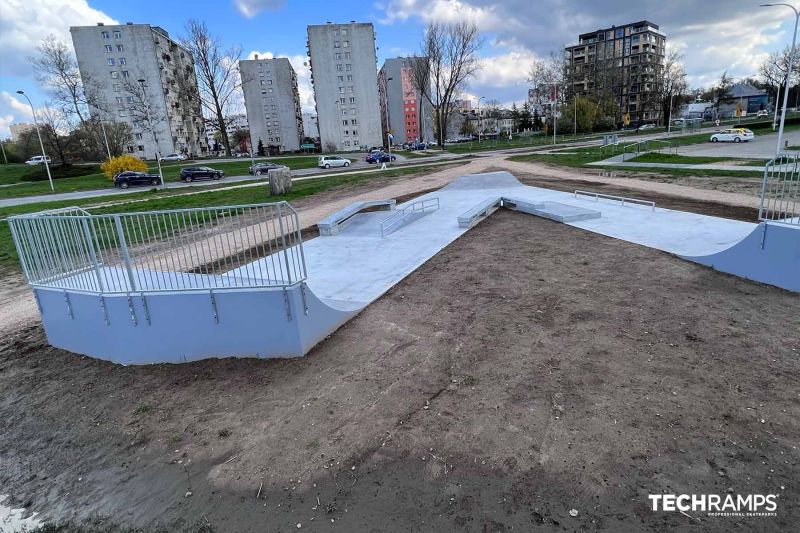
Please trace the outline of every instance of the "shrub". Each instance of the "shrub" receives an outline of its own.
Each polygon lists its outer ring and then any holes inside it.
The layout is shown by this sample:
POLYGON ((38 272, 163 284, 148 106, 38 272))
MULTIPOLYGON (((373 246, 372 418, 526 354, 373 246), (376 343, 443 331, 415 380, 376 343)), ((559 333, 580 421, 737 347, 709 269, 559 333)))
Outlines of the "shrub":
POLYGON ((116 175, 121 172, 127 171, 146 172, 148 168, 145 162, 131 155, 121 155, 110 159, 101 164, 101 168, 108 178, 111 179, 116 175))

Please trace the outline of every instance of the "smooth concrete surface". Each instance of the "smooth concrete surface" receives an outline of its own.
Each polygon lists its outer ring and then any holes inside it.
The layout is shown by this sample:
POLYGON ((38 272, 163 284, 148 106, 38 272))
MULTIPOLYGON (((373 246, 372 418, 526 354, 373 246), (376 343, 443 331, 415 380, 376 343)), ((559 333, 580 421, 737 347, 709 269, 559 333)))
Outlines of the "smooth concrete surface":
MULTIPOLYGON (((307 286, 296 285, 287 289, 228 289, 216 291, 168 292, 110 296, 73 292, 66 297, 62 290, 37 289, 44 325, 52 345, 125 364, 186 361, 211 357, 237 356, 278 357, 302 356, 317 343, 465 232, 459 224, 459 216, 481 204, 505 197, 511 208, 530 212, 542 204, 572 213, 599 212, 601 217, 567 223, 574 227, 672 253, 730 273, 800 291, 800 287, 782 280, 797 275, 800 231, 768 228, 766 252, 757 257, 758 225, 679 211, 591 198, 522 185, 507 171, 462 177, 442 189, 397 206, 398 210, 415 201, 438 198, 439 208, 381 238, 379 225, 388 212, 361 213, 351 218, 338 235, 316 237, 302 246, 308 273, 307 286), (142 320, 149 311, 150 321, 142 320)), ((275 260, 270 256, 213 278, 228 277, 232 286, 262 270, 257 263, 275 260)), ((201 282, 191 274, 141 272, 136 276, 156 287, 172 277, 192 276, 192 284, 201 282)))

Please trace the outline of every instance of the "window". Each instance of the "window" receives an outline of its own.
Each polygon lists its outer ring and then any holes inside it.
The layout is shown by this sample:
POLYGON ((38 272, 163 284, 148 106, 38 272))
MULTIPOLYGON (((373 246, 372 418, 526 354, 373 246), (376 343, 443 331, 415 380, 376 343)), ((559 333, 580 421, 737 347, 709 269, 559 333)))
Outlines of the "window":
POLYGON ((341 58, 341 53, 337 52, 335 54, 335 58, 336 60, 340 60, 341 58))
POLYGON ((105 50, 108 54, 109 53, 113 52, 113 47, 110 45, 105 45, 105 50))
POLYGON ((347 75, 347 80, 348 82, 353 81, 353 75, 347 75))
POLYGON ((345 141, 344 144, 346 147, 350 147, 350 141, 348 140, 349 141, 345 141))
POLYGON ((352 130, 352 134, 355 136, 358 135, 357 130, 352 130))
POLYGON ((342 46, 345 48, 349 47, 349 42, 348 40, 344 40, 342 43, 342 46))
POLYGON ((280 137, 276 137, 276 142, 281 142, 281 141, 280 137))
POLYGON ((118 79, 119 73, 116 71, 111 71, 111 75, 112 79, 118 79))
POLYGON ((351 71, 351 64, 346 64, 346 71, 351 71))
POLYGON ((122 117, 126 117, 127 115, 126 111, 124 110, 120 110, 119 112, 119 116, 122 117))
POLYGON ((344 134, 345 136, 349 136, 349 130, 344 130, 344 134))
POLYGON ((138 151, 143 152, 144 152, 144 146, 142 145, 138 145, 138 151))
POLYGON ((337 78, 339 82, 343 82, 343 76, 338 76, 337 78))
POLYGON ((134 151, 134 147, 132 145, 128 145, 127 147, 127 151, 130 153, 133 153, 134 151))
POLYGON ((276 105, 272 104, 271 107, 272 110, 276 110, 276 105))
POLYGON ((263 85, 261 86, 265 85, 265 81, 264 80, 260 80, 260 85, 263 85))
POLYGON ((121 32, 119 31, 114 31, 113 33, 114 39, 121 39, 121 32))
MULTIPOLYGON (((120 90, 120 85, 118 84, 113 84, 113 91, 115 92, 119 92, 120 90)), ((113 78, 113 73, 112 76, 113 78)))
POLYGON ((122 74, 123 78, 129 78, 129 71, 122 71, 122 74))
POLYGON ((126 59, 124 57, 120 57, 119 60, 119 64, 122 65, 126 65, 126 59))
POLYGON ((142 133, 136 133, 135 135, 135 139, 138 140, 142 140, 143 136, 142 133))
POLYGON ((123 104, 123 98, 121 97, 116 97, 116 100, 117 104, 123 104))
POLYGON ((344 104, 346 103, 346 99, 344 98, 340 98, 340 104, 344 104))
POLYGON ((341 31, 341 35, 344 37, 348 35, 348 30, 346 29, 342 29, 341 31))
POLYGON ((267 80, 267 84, 270 85, 272 85, 273 84, 272 80, 267 80))
POLYGON ((346 126, 348 125, 348 120, 342 120, 342 124, 346 126))
POLYGON ((351 125, 356 125, 357 123, 357 119, 352 119, 351 123, 353 124, 351 125))
POLYGON ((109 39, 110 37, 110 35, 108 31, 104 31, 100 33, 103 39, 109 39))
POLYGON ((350 97, 349 99, 349 103, 352 104, 356 103, 355 102, 355 98, 354 97, 350 97))
POLYGON ((340 41, 336 40, 334 42, 334 47, 336 48, 340 48, 340 41))
POLYGON ((345 51, 345 59, 351 59, 351 52, 347 51, 346 53, 345 51))
POLYGON ((273 91, 273 88, 269 88, 268 91, 270 93, 274 92, 273 91))
POLYGON ((341 115, 347 115, 347 111, 346 109, 342 109, 341 111, 341 115))
POLYGON ((338 71, 342 71, 342 64, 337 64, 336 66, 336 70, 338 71))
POLYGON ((113 58, 107 58, 107 62, 108 66, 114 66, 115 64, 115 59, 113 58))
POLYGON ((338 89, 340 94, 344 94, 345 90, 346 89, 342 86, 341 85, 338 89))
POLYGON ((348 91, 349 93, 353 93, 354 91, 354 87, 352 86, 348 86, 348 91))
POLYGON ((133 104, 133 98, 132 96, 128 96, 127 98, 126 96, 126 100, 128 104, 133 104))
POLYGON ((116 47, 117 52, 122 52, 124 48, 122 44, 117 44, 116 47))

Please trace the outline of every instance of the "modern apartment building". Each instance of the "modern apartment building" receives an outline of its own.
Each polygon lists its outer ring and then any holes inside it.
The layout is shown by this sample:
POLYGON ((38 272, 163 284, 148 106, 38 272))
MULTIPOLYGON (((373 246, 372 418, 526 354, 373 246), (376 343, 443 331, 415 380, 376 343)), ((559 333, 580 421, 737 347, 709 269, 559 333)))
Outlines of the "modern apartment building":
POLYGON ((127 152, 142 158, 155 158, 157 153, 164 155, 175 152, 197 155, 205 154, 208 150, 205 128, 199 101, 196 97, 197 85, 193 59, 190 53, 173 40, 164 29, 146 24, 105 25, 100 23, 96 26, 79 26, 69 28, 84 85, 90 93, 90 114, 103 121, 124 122, 130 123, 133 137, 127 147, 127 152))
POLYGON ((413 77, 413 61, 424 61, 419 58, 401 58, 387 59, 379 72, 378 79, 381 113, 381 120, 384 146, 388 145, 388 132, 392 133, 395 144, 417 141, 428 141, 433 140, 433 133, 431 119, 431 106, 416 88, 413 77))
POLYGON ((377 78, 377 60, 373 25, 369 23, 336 24, 308 25, 308 47, 316 105, 318 127, 323 150, 352 151, 383 144, 377 78))
POLYGON ((565 48, 565 70, 567 98, 571 99, 573 94, 614 98, 620 114, 619 120, 629 119, 631 123, 658 121, 661 115, 660 93, 662 84, 666 37, 656 24, 645 20, 579 35, 579 43, 565 48))
POLYGON ((254 147, 258 147, 259 141, 272 153, 299 150, 304 136, 302 114, 296 73, 287 58, 260 59, 256 56, 254 60, 240 60, 239 66, 250 134, 254 147))
POLYGON ((22 136, 31 131, 35 130, 35 125, 28 123, 17 123, 15 124, 10 124, 9 128, 11 135, 12 142, 18 142, 22 136))

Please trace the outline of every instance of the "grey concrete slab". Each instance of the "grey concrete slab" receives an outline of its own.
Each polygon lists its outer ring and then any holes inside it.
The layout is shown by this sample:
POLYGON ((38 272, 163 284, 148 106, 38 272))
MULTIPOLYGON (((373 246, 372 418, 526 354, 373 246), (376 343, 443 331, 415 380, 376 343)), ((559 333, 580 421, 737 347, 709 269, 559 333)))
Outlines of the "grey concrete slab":
POLYGON ((531 214, 563 223, 570 222, 575 222, 583 220, 589 220, 601 217, 601 212, 596 210, 586 208, 557 202, 546 201, 530 211, 524 211, 531 214))

